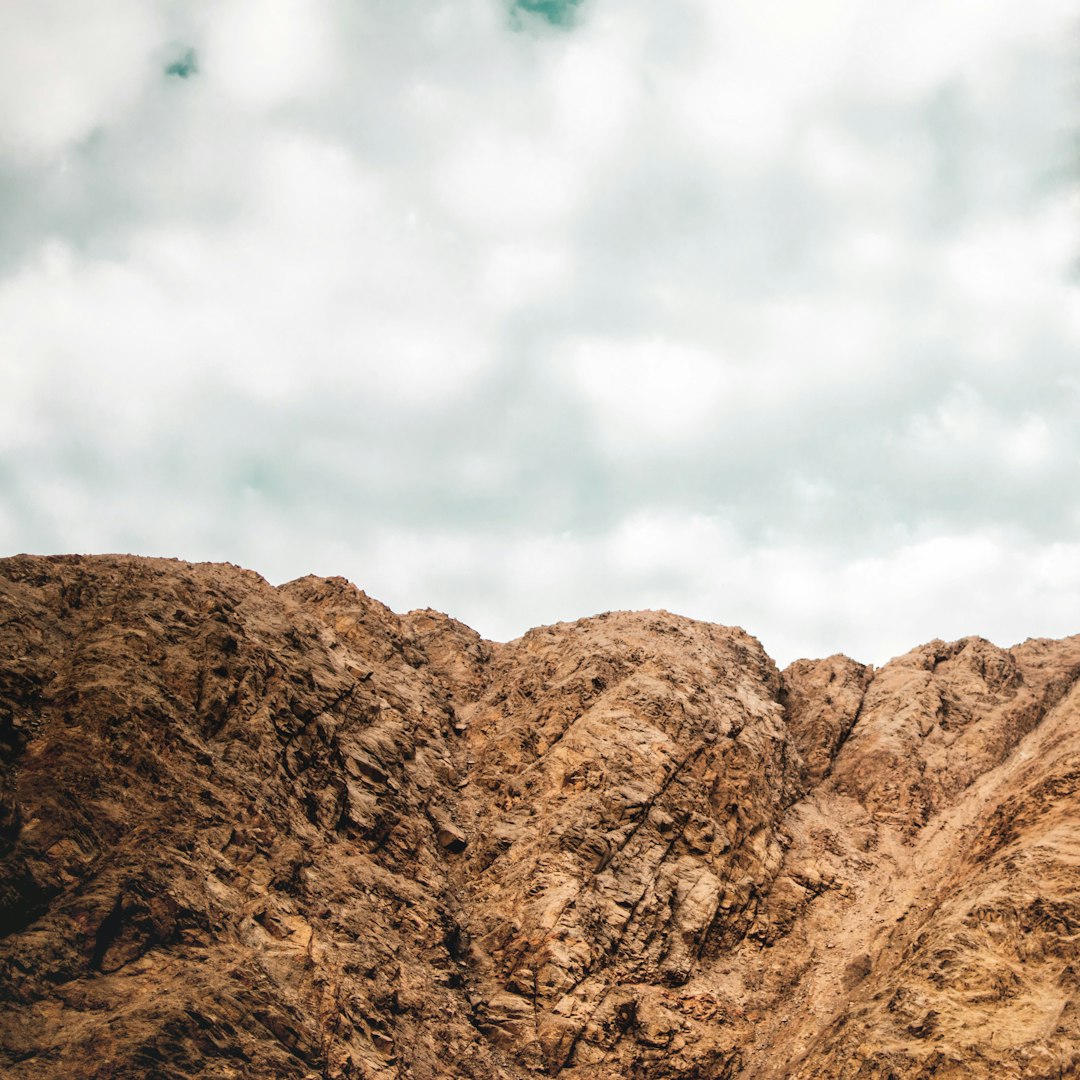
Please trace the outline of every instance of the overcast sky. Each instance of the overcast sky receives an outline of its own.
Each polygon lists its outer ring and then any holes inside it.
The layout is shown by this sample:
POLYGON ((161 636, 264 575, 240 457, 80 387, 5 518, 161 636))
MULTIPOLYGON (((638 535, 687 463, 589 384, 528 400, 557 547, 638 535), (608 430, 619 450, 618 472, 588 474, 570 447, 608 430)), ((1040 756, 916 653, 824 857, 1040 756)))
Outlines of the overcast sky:
POLYGON ((841 650, 876 664, 926 639, 978 633, 1000 643, 1080 631, 1080 312, 1077 283, 1080 30, 1069 0, 486 0, 216 0, 205 2, 7 0, 0 39, 0 554, 121 551, 240 562, 277 583, 305 573, 342 574, 399 611, 431 604, 502 640, 535 625, 615 608, 655 607, 747 628, 779 662, 841 650))

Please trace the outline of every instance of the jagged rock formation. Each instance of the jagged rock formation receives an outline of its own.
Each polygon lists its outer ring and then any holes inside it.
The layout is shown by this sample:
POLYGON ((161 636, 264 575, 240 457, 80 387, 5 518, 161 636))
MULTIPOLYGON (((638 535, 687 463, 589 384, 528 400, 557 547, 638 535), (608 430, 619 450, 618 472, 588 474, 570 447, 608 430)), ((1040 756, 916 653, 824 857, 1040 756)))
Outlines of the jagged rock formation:
POLYGON ((1080 637, 1000 649, 980 639, 926 645, 876 671, 841 656, 777 668, 750 635, 658 612, 618 613, 531 631, 518 641, 495 645, 435 611, 397 616, 341 579, 306 578, 275 589, 249 570, 160 560, 24 556, 0 561, 0 1067, 10 1077, 654 1078, 1061 1077, 1080 1070, 1080 698, 1080 637))

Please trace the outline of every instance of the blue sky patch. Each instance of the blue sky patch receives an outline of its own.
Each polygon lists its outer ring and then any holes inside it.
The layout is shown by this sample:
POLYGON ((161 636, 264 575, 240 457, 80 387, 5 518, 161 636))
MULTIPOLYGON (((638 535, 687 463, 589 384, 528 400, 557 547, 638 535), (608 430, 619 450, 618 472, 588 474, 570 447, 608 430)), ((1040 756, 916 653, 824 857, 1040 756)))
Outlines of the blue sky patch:
POLYGON ((582 0, 514 0, 513 7, 515 14, 522 12, 539 15, 552 25, 559 26, 568 26, 572 25, 576 10, 582 0))
POLYGON ((193 48, 188 48, 184 53, 165 67, 164 72, 167 77, 173 77, 187 79, 198 73, 197 55, 193 48))

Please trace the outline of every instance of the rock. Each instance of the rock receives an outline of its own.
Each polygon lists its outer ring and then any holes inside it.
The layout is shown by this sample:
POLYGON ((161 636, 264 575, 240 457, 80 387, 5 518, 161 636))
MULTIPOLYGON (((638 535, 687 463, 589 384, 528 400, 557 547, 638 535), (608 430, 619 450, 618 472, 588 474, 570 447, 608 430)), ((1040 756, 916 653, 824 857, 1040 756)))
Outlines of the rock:
POLYGON ((979 638, 927 644, 877 670, 840 656, 795 663, 781 673, 747 633, 658 612, 615 613, 534 630, 507 645, 487 642, 463 625, 430 609, 398 616, 341 578, 307 577, 277 588, 237 567, 124 556, 0 559, 0 1069, 7 1077, 240 1076, 572 1078, 1055 1076, 1080 1069, 1079 637, 1001 649, 979 638))
POLYGON ((467 843, 466 834, 460 829, 449 823, 445 823, 437 827, 436 834, 441 846, 454 853, 459 853, 465 850, 467 843))

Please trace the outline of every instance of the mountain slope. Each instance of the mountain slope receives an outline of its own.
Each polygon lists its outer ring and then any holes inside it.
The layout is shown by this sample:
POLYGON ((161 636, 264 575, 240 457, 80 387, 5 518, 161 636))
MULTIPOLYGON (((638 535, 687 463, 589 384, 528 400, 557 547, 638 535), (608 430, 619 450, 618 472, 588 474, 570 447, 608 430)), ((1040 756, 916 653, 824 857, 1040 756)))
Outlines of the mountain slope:
POLYGON ((341 579, 305 578, 278 588, 239 568, 125 556, 0 559, 0 1068, 11 1077, 774 1077, 1059 1076, 1079 1069, 1080 815, 1079 637, 1000 649, 980 639, 929 643, 877 671, 840 656, 778 669, 748 634, 659 612, 617 613, 536 630, 509 644, 488 643, 462 624, 430 610, 398 616, 341 579))

